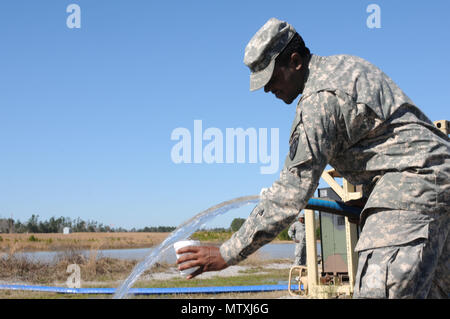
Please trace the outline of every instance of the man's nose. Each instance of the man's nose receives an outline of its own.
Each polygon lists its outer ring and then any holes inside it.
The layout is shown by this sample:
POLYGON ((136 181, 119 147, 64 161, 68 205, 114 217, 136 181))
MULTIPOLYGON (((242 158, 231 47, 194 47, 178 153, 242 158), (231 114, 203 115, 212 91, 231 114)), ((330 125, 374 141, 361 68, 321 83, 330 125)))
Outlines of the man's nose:
POLYGON ((264 86, 264 89, 265 93, 266 93, 270 92, 271 88, 270 87, 270 82, 268 83, 264 86))

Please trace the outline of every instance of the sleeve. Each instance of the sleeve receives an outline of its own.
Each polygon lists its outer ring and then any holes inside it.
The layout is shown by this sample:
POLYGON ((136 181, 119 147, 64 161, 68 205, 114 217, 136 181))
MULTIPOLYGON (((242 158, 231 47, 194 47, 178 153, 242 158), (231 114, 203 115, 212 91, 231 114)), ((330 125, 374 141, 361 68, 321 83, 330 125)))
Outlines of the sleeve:
POLYGON ((232 237, 221 245, 220 250, 222 256, 229 266, 235 264, 247 257, 261 247, 271 241, 284 229, 293 222, 300 211, 304 208, 317 187, 322 173, 329 160, 335 153, 338 148, 339 140, 338 136, 339 100, 333 92, 322 91, 299 100, 295 119, 291 129, 289 154, 286 158, 284 166, 281 171, 279 180, 275 181, 271 187, 261 193, 260 201, 251 213, 246 221, 232 237))
POLYGON ((288 232, 288 236, 292 239, 294 239, 294 235, 295 231, 294 233, 295 229, 294 224, 293 224, 289 227, 288 232))

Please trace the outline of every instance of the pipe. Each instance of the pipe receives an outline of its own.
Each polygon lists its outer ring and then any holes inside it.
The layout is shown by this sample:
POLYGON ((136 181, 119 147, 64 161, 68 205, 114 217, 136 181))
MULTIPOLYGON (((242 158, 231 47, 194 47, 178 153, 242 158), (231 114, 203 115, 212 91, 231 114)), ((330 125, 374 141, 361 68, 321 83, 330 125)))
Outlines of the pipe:
MULTIPOLYGON (((264 285, 242 286, 230 286, 208 287, 189 287, 167 288, 131 288, 128 293, 136 295, 147 295, 170 294, 195 294, 199 293, 204 294, 227 293, 238 292, 242 293, 251 292, 263 292, 288 290, 288 285, 281 284, 283 285, 264 285)), ((68 288, 62 287, 40 286, 18 285, 0 285, 0 290, 12 290, 31 291, 46 292, 70 294, 114 294, 117 288, 68 288)), ((298 285, 291 285, 291 289, 296 290, 298 289, 298 285)), ((303 284, 299 287, 303 290, 303 284)))
POLYGON ((310 198, 305 208, 308 209, 321 211, 344 216, 348 217, 359 218, 362 209, 357 207, 345 205, 343 202, 338 201, 321 199, 315 198, 310 198))

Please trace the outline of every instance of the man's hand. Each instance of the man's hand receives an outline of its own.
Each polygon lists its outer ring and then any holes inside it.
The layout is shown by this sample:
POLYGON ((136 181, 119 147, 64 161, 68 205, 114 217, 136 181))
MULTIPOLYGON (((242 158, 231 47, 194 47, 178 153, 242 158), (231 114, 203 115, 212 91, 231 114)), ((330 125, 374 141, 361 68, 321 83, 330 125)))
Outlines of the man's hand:
POLYGON ((221 256, 219 248, 214 246, 190 246, 179 249, 176 253, 179 254, 184 254, 177 260, 177 264, 183 264, 178 267, 180 271, 190 268, 199 266, 198 270, 188 276, 187 279, 191 279, 204 272, 209 271, 216 271, 224 269, 228 267, 225 261, 221 256))

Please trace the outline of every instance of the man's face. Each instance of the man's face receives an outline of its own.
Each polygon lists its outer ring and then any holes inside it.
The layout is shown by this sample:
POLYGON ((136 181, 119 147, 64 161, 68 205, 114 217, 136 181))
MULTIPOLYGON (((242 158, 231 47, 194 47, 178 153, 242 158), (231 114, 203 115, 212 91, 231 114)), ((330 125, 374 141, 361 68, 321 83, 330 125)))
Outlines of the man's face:
POLYGON ((300 71, 301 65, 298 68, 294 63, 289 63, 286 65, 280 65, 276 63, 270 80, 264 87, 264 92, 271 92, 278 98, 282 100, 287 104, 291 104, 297 97, 301 93, 303 85, 301 75, 302 72, 300 71))

